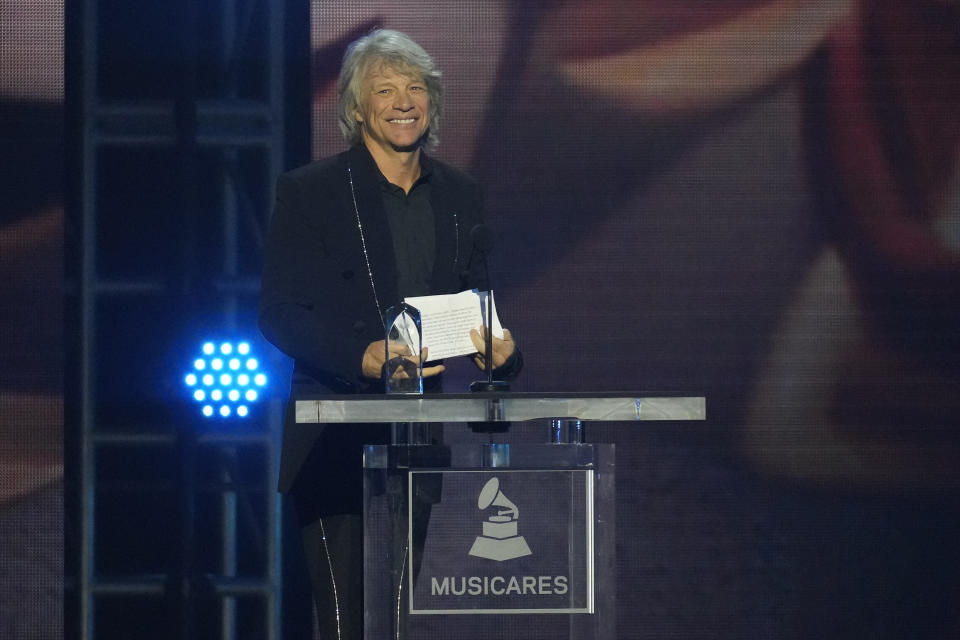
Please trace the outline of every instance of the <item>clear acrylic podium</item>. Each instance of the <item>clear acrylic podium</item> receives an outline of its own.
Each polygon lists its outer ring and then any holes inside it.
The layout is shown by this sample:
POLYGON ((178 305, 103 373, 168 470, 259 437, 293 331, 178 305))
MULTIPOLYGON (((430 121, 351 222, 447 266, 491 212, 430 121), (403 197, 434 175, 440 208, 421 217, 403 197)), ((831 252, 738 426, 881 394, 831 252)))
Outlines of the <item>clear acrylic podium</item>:
POLYGON ((582 421, 705 420, 704 397, 648 397, 619 394, 540 394, 508 393, 422 396, 330 396, 296 401, 297 422, 319 423, 392 423, 395 444, 367 446, 364 451, 364 589, 366 640, 493 640, 521 638, 528 640, 609 640, 616 637, 615 445, 582 443, 582 421), (500 423, 544 420, 544 444, 497 443, 445 445, 429 443, 429 423, 500 423))

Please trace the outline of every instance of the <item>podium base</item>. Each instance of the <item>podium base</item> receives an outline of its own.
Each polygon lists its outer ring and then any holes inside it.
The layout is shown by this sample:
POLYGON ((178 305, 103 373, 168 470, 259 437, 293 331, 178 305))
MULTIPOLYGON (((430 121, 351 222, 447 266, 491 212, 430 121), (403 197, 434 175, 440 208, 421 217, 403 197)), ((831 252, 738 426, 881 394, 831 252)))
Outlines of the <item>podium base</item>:
POLYGON ((504 381, 495 381, 479 380, 471 383, 470 387, 470 391, 474 393, 489 392, 504 392, 509 391, 509 384, 504 381))
POLYGON ((610 640, 616 637, 615 453, 613 444, 476 444, 364 447, 364 640, 462 638, 489 640, 610 640))

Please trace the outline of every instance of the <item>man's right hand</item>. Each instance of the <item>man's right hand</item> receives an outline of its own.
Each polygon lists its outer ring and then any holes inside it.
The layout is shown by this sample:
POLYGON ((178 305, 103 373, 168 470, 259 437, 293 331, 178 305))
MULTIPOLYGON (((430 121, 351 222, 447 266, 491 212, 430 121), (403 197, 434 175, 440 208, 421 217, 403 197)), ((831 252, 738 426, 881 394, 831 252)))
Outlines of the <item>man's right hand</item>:
MULTIPOLYGON (((362 365, 362 373, 366 378, 380 379, 385 361, 385 341, 381 340, 370 343, 363 354, 362 365)), ((415 358, 411 356, 408 348, 402 344, 390 342, 390 358, 403 357, 415 362, 415 358)), ((445 366, 440 364, 429 367, 423 366, 422 373, 424 378, 435 376, 445 370, 445 366)), ((426 363, 428 355, 428 349, 424 348, 421 353, 421 361, 426 363)))

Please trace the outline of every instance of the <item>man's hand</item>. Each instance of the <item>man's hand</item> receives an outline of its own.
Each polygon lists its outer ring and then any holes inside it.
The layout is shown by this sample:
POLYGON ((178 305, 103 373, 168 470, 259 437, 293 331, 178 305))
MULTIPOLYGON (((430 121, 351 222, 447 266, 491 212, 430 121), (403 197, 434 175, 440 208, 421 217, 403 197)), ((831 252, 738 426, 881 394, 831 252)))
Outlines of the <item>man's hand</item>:
MULTIPOLYGON (((502 339, 493 336, 492 341, 493 369, 500 368, 513 353, 515 349, 515 343, 508 329, 503 330, 504 338, 502 339)), ((474 357, 475 364, 481 369, 485 369, 485 341, 486 329, 482 328, 479 330, 471 330, 470 335, 471 340, 478 352, 474 357)))
MULTIPOLYGON (((370 343, 363 354, 362 365, 362 374, 366 377, 380 380, 385 360, 385 341, 381 340, 370 343)), ((399 343, 390 342, 390 359, 401 357, 416 362, 407 347, 399 343)), ((445 370, 445 365, 436 365, 422 368, 423 378, 434 376, 445 370)), ((426 363, 428 355, 428 349, 424 348, 421 353, 421 362, 426 363)), ((401 368, 400 373, 401 377, 405 376, 401 368)))

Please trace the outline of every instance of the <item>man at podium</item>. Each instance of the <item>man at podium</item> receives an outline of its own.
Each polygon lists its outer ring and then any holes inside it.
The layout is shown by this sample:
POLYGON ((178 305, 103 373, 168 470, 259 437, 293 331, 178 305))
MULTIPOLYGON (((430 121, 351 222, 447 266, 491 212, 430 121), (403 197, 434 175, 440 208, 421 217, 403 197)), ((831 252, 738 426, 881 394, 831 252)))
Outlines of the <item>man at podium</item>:
MULTIPOLYGON (((376 30, 347 47, 338 81, 338 119, 349 150, 280 175, 267 244, 258 322, 265 337, 295 361, 290 396, 330 393, 377 393, 383 391, 385 310, 407 297, 452 293, 485 285, 482 258, 470 234, 482 221, 480 188, 471 177, 423 152, 436 144, 443 104, 441 76, 428 53, 406 35, 395 31, 376 30)), ((301 527, 323 638, 363 638, 361 445, 388 443, 388 428, 382 425, 323 426, 296 424, 291 401, 284 430, 279 489, 293 497, 301 527)), ((492 363, 496 378, 509 378, 519 372, 523 362, 508 331, 502 339, 492 338, 492 363)), ((424 391, 440 391, 444 364, 437 362, 423 364, 424 391)), ((485 353, 482 334, 471 335, 479 354, 485 353)), ((478 367, 485 364, 481 355, 475 356, 478 367)))

